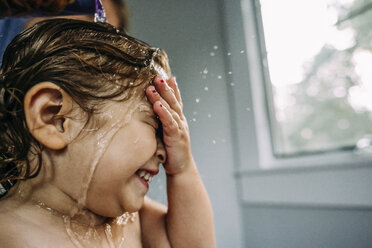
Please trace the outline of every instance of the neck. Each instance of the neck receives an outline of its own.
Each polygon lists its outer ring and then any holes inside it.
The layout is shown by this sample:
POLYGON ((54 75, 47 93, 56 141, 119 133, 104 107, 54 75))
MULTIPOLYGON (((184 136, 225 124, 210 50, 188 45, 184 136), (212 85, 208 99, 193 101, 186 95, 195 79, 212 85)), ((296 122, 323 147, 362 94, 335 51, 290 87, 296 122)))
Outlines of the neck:
POLYGON ((28 180, 19 182, 10 193, 9 200, 16 201, 18 205, 22 205, 40 209, 42 211, 47 211, 55 216, 65 219, 66 218, 75 223, 87 226, 98 226, 107 222, 108 218, 95 214, 83 206, 79 205, 77 201, 61 190, 52 184, 43 183, 43 185, 35 184, 32 178, 28 180))

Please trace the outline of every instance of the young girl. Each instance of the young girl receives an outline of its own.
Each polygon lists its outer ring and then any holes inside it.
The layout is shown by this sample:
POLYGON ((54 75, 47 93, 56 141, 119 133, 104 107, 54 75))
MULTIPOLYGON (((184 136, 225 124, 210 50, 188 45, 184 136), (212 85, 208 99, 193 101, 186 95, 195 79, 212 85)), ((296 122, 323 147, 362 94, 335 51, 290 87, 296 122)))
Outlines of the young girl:
POLYGON ((166 54, 118 31, 110 25, 63 19, 55 19, 41 22, 17 36, 8 47, 5 53, 0 73, 0 195, 0 247, 215 247, 215 241, 212 212, 209 200, 191 153, 187 122, 182 111, 182 102, 175 78, 171 77, 166 54), (145 197, 152 178, 158 173, 159 164, 163 164, 167 175, 168 208, 145 197))

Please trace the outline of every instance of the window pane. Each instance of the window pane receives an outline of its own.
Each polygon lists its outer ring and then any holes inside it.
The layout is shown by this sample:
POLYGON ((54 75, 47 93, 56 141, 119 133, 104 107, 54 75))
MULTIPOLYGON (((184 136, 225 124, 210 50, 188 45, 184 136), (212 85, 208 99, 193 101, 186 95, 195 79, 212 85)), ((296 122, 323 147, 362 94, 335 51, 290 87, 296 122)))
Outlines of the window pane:
POLYGON ((276 155, 292 155, 301 153, 350 148, 355 147, 356 142, 372 132, 372 0, 271 0, 261 0, 261 10, 270 79, 271 98, 273 105, 271 113, 272 132, 274 140, 274 148, 276 155))

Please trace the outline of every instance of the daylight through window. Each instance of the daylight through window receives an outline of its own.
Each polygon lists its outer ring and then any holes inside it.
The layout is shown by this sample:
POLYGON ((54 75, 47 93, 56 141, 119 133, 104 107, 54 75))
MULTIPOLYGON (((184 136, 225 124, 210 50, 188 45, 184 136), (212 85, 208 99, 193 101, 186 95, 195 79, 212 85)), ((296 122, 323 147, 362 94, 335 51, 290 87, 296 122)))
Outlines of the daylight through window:
POLYGON ((372 0, 284 0, 280 1, 272 0, 261 0, 261 11, 267 56, 270 84, 272 105, 271 114, 271 122, 275 154, 281 156, 323 151, 354 148, 359 141, 372 133, 372 0))

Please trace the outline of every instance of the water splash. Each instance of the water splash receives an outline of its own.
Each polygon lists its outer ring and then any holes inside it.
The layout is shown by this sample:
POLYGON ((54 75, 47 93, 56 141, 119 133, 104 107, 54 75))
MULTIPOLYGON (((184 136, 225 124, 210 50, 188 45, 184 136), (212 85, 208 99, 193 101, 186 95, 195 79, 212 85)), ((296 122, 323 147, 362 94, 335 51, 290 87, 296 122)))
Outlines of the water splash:
POLYGON ((110 248, 115 248, 112 232, 111 225, 107 223, 105 225, 105 230, 104 230, 106 237, 106 239, 108 243, 110 248))
POLYGON ((65 226, 66 231, 70 239, 71 240, 75 247, 80 248, 84 248, 76 238, 74 233, 71 228, 71 224, 70 217, 68 216, 63 216, 63 219, 65 226))

